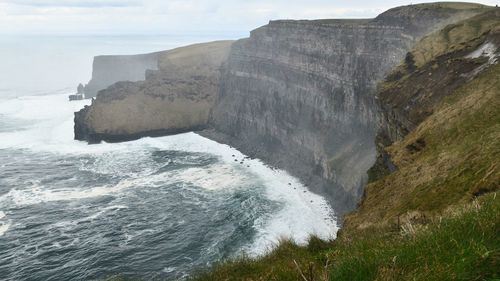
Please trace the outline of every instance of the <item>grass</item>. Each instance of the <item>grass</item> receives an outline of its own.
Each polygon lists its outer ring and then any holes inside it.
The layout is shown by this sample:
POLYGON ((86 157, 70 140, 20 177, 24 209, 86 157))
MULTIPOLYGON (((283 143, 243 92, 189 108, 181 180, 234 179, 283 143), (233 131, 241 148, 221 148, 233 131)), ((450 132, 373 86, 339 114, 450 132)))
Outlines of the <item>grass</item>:
POLYGON ((289 241, 284 241, 268 255, 259 259, 246 258, 217 265, 209 272, 203 273, 192 279, 208 281, 237 280, 300 280, 304 281, 345 280, 490 280, 500 277, 500 203, 495 194, 491 194, 455 211, 455 214, 443 219, 438 219, 425 226, 407 226, 396 232, 383 231, 358 233, 356 237, 341 237, 337 242, 325 242, 313 237, 308 246, 300 247, 289 241))
POLYGON ((500 221, 498 200, 494 195, 486 198, 480 203, 475 203, 469 206, 462 214, 428 224, 417 229, 413 226, 407 224, 406 230, 390 239, 386 239, 373 235, 366 235, 363 242, 356 242, 345 245, 340 251, 345 255, 337 258, 342 261, 332 269, 331 280, 471 280, 482 280, 499 277, 500 243, 498 232, 500 221), (354 273, 363 267, 362 273, 354 273), (355 274, 353 279, 348 279, 355 274))
POLYGON ((440 107, 401 142, 395 143, 387 149, 394 163, 399 167, 398 171, 368 185, 365 192, 365 196, 362 206, 346 220, 347 225, 367 226, 372 222, 379 224, 395 224, 399 220, 418 216, 422 219, 438 214, 450 206, 459 202, 465 202, 478 194, 497 190, 500 186, 500 109, 500 65, 496 65, 480 76, 457 90, 442 102, 440 107), (416 152, 407 150, 410 145, 414 145, 418 141, 425 141, 425 147, 416 152))
MULTIPOLYGON (((418 42, 412 51, 417 66, 421 66, 438 56, 448 52, 463 48, 465 43, 471 42, 471 39, 477 38, 488 31, 500 29, 500 22, 498 19, 498 9, 492 8, 485 8, 489 12, 485 12, 473 17, 448 26, 436 32, 425 37, 418 42)), ((480 42, 475 42, 479 44, 480 42)))

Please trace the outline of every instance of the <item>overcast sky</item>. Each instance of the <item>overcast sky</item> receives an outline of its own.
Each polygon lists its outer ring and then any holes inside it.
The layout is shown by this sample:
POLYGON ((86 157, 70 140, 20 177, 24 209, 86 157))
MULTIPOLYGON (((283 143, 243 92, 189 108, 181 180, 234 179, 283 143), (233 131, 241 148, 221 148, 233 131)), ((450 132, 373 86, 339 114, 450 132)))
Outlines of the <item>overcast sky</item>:
MULTIPOLYGON (((375 1, 369 0, 212 0, 30 0, 0 0, 0 33, 14 33, 18 34, 31 33, 110 34, 164 33, 203 32, 223 33, 228 32, 236 33, 250 30, 267 23, 271 19, 306 19, 329 18, 360 18, 373 17, 383 11, 395 6, 411 4, 411 1, 393 0, 375 1)), ((491 5, 497 4, 500 0, 484 0, 479 3, 491 5)))

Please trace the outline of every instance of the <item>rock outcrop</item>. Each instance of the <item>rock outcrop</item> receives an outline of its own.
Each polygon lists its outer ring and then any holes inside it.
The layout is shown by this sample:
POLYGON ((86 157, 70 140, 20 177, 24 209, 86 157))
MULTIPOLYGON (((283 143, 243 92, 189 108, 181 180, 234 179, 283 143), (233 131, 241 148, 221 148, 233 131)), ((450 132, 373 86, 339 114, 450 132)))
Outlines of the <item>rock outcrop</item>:
POLYGON ((470 6, 457 7, 445 4, 408 6, 392 9, 371 20, 272 21, 267 25, 251 32, 250 38, 241 40, 234 44, 223 75, 220 95, 212 113, 211 124, 215 130, 204 135, 236 147, 246 153, 262 159, 299 177, 318 191, 328 193, 339 213, 352 209, 362 193, 362 188, 366 180, 366 172, 374 163, 376 154, 374 142, 377 120, 377 108, 374 98, 375 86, 391 68, 398 64, 419 38, 450 23, 474 14, 481 6, 470 6))
POLYGON ((119 82, 99 92, 98 96, 92 102, 91 106, 87 106, 79 112, 75 113, 75 139, 88 141, 92 143, 99 142, 103 140, 111 142, 130 140, 146 136, 156 136, 204 129, 207 124, 209 115, 219 88, 220 65, 225 61, 231 45, 232 41, 215 42, 188 46, 161 53, 158 58, 158 71, 147 70, 146 80, 137 82, 119 82))
POLYGON ((107 55, 94 57, 92 75, 92 77, 88 84, 86 84, 84 89, 86 98, 96 97, 99 91, 105 89, 117 82, 122 81, 140 81, 145 79, 145 73, 147 69, 157 70, 158 60, 162 53, 163 52, 155 52, 155 53, 135 55, 107 55))

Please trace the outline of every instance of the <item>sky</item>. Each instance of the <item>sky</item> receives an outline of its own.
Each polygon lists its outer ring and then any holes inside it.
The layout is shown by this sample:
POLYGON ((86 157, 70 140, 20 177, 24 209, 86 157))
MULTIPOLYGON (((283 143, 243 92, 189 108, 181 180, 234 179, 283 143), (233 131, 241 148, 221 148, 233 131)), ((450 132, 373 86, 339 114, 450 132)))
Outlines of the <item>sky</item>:
MULTIPOLYGON (((0 33, 9 34, 160 34, 199 32, 228 33, 238 33, 250 30, 265 24, 272 19, 307 19, 330 18, 367 18, 372 17, 392 7, 410 4, 412 1, 396 0, 375 1, 371 0, 227 0, 42 0, 0 0, 0 33)), ((500 0, 483 0, 479 3, 491 5, 497 4, 500 0)))

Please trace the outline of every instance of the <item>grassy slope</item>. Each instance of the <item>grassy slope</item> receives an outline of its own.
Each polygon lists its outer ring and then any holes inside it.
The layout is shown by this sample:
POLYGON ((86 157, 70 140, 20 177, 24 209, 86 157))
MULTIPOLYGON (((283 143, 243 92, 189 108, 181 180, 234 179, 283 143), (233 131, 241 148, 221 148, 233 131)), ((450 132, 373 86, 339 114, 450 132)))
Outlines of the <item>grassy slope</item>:
POLYGON ((233 280, 344 280, 492 280, 500 277, 500 237, 498 232, 500 228, 500 198, 490 194, 469 205, 461 211, 455 210, 458 214, 440 220, 436 220, 424 226, 405 225, 400 232, 374 231, 358 233, 350 239, 344 235, 338 241, 326 242, 313 238, 307 247, 300 247, 288 241, 284 242, 270 254, 260 259, 245 259, 224 263, 215 267, 209 272, 198 275, 194 280, 212 281, 233 280))
MULTIPOLYGON (((307 246, 301 247, 289 241, 284 241, 271 253, 259 259, 245 258, 220 264, 208 272, 200 274, 193 280, 492 280, 500 277, 500 203, 495 192, 499 190, 500 175, 500 90, 500 65, 496 65, 457 89, 437 105, 433 114, 402 140, 387 149, 400 170, 368 185, 363 203, 358 210, 347 217, 345 226, 337 241, 325 242, 313 237, 307 246), (419 140, 425 140, 425 146, 417 151, 406 149, 410 145, 414 145, 419 140)), ((445 52, 432 49, 428 61, 445 52)), ((473 38, 479 33, 475 32, 468 35, 473 38)), ((453 42, 463 42, 465 38, 457 39, 453 42)), ((479 20, 478 25, 487 25, 479 20)), ((481 27, 478 32, 485 32, 481 27)))
POLYGON ((421 66, 438 56, 448 52, 463 48, 463 43, 478 37, 488 30, 500 30, 500 23, 498 19, 498 9, 493 8, 490 12, 484 13, 469 19, 464 20, 457 23, 449 25, 445 28, 428 36, 425 37, 419 41, 412 52, 415 58, 415 63, 417 66, 421 66))
POLYGON ((397 224, 398 220, 417 219, 423 220, 442 211, 452 204, 469 201, 475 194, 498 190, 500 181, 500 100, 500 65, 496 65, 480 76, 457 90, 443 102, 441 109, 437 111, 421 124, 401 142, 396 143, 387 149, 399 170, 367 186, 363 203, 357 211, 347 217, 346 226, 365 227, 384 224, 393 225, 397 224), (425 147, 418 152, 410 151, 406 147, 415 144, 419 140, 425 141, 425 147))

